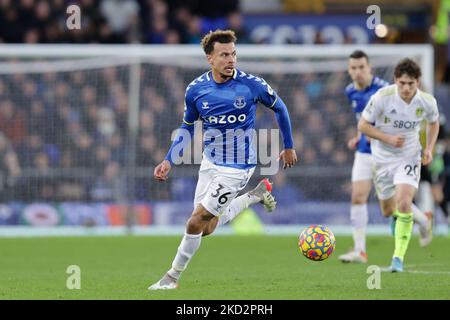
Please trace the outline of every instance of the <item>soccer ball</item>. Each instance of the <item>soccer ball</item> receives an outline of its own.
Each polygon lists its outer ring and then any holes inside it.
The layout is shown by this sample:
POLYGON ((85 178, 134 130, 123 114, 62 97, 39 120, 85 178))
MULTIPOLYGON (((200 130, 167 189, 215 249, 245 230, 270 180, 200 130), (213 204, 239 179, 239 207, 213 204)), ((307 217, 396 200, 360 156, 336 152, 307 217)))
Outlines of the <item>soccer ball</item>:
POLYGON ((301 233, 299 237, 298 245, 301 253, 307 258, 314 261, 321 261, 327 259, 331 255, 335 248, 335 238, 333 234, 329 228, 325 226, 321 225, 312 225, 305 228, 301 233))

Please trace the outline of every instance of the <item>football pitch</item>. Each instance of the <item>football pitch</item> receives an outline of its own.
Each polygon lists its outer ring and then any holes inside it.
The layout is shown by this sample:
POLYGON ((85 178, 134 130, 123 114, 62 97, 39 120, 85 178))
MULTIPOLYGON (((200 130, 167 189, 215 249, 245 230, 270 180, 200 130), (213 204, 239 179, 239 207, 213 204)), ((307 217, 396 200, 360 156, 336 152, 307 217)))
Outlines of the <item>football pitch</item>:
POLYGON ((156 300, 177 299, 181 300, 214 299, 234 300, 247 299, 301 300, 308 299, 450 299, 450 237, 436 237, 428 248, 419 248, 417 236, 412 239, 405 264, 405 272, 400 274, 380 273, 380 289, 368 289, 367 282, 372 273, 366 273, 369 265, 385 266, 389 264, 393 249, 393 238, 388 236, 368 237, 369 261, 367 265, 345 265, 338 261, 337 256, 347 251, 352 242, 349 236, 336 236, 336 250, 328 260, 320 262, 309 261, 298 252, 296 236, 214 236, 203 238, 201 247, 180 280, 180 288, 172 291, 150 292, 147 287, 160 278, 171 264, 181 237, 165 236, 123 236, 119 237, 69 237, 0 239, 0 299, 145 299, 156 300), (72 275, 66 272, 71 264, 80 267, 80 289, 69 290, 66 285, 72 275))

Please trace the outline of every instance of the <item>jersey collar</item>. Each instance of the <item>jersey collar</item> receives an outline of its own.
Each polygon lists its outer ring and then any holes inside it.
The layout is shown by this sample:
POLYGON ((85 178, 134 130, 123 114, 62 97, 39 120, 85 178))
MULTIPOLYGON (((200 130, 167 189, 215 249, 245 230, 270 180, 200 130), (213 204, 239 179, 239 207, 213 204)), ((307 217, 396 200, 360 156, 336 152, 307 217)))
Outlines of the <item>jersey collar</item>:
MULTIPOLYGON (((212 76, 212 72, 211 70, 206 73, 207 82, 208 81, 214 81, 212 76)), ((232 78, 235 79, 236 79, 238 72, 236 68, 233 70, 233 74, 232 78)))

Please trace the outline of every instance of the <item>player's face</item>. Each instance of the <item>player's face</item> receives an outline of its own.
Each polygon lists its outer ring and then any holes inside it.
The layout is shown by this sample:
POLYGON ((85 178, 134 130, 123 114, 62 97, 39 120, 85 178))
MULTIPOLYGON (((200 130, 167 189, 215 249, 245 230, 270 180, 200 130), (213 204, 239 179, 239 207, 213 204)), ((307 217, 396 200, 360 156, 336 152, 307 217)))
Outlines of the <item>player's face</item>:
POLYGON ((362 56, 362 58, 349 58, 348 72, 352 80, 353 81, 357 83, 358 85, 363 86, 367 85, 369 80, 371 76, 371 68, 366 58, 362 56))
POLYGON ((395 82, 397 86, 400 97, 404 100, 408 102, 413 98, 416 93, 419 83, 418 79, 412 78, 409 76, 405 74, 404 73, 401 77, 397 78, 395 78, 395 82))
POLYGON ((236 51, 234 43, 220 43, 216 42, 214 45, 214 49, 212 53, 206 56, 210 64, 214 73, 215 74, 223 79, 227 79, 233 76, 234 69, 236 64, 236 51))

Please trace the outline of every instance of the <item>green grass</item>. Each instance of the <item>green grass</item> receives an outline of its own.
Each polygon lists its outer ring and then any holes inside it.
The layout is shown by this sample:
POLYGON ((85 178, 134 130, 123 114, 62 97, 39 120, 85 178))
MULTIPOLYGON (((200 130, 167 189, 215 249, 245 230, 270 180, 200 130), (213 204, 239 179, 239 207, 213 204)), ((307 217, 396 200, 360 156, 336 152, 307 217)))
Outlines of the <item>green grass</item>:
POLYGON ((331 258, 322 262, 311 262, 298 253, 296 236, 215 236, 204 238, 200 249, 181 278, 179 290, 156 292, 146 291, 149 285, 160 278, 170 265, 181 237, 129 237, 0 239, 0 299, 180 299, 184 300, 205 299, 405 299, 450 299, 450 238, 436 237, 430 247, 424 249, 419 247, 417 238, 412 239, 407 256, 405 273, 395 274, 381 273, 381 290, 369 290, 366 284, 369 276, 366 272, 367 266, 373 264, 381 266, 388 266, 393 250, 393 239, 389 237, 368 237, 369 265, 344 265, 336 259, 351 246, 351 237, 337 237, 337 247, 331 258), (78 265, 81 269, 81 290, 66 289, 66 270, 69 265, 78 265))

